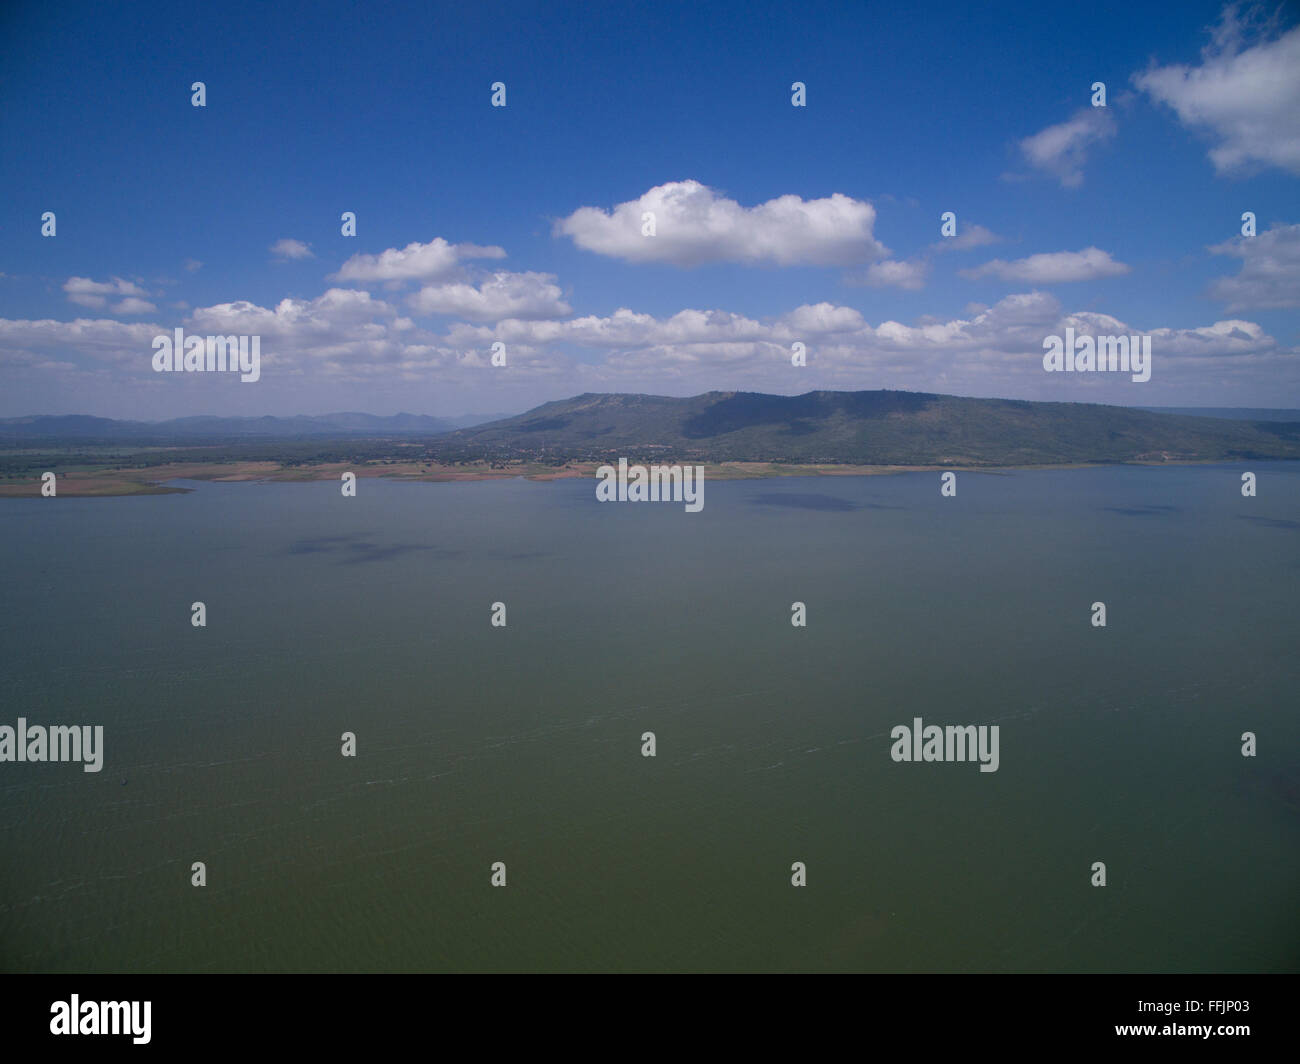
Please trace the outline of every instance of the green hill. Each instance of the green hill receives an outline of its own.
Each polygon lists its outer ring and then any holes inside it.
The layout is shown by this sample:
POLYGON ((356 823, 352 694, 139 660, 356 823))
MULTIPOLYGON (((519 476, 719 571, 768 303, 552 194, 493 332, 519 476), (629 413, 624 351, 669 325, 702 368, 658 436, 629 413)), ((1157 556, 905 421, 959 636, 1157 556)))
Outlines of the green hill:
POLYGON ((591 393, 542 405, 524 414, 437 437, 435 447, 443 457, 570 461, 617 457, 691 460, 910 465, 1015 465, 1300 458, 1300 423, 1218 419, 1094 404, 963 398, 925 393, 886 391, 833 392, 817 391, 794 397, 742 392, 713 392, 689 398, 591 393))

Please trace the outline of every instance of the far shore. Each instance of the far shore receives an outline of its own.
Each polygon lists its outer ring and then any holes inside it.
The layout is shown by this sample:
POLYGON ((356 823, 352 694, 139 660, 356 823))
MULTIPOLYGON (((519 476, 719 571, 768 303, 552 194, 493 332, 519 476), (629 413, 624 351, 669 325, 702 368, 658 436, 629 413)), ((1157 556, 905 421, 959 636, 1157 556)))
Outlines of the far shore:
MULTIPOLYGON (((484 463, 451 466, 418 462, 361 464, 325 463, 291 467, 275 462, 185 463, 139 468, 58 471, 55 467, 57 497, 111 497, 186 493, 194 489, 175 486, 171 481, 190 480, 218 482, 294 483, 339 480, 344 472, 354 472, 357 477, 428 483, 465 482, 519 478, 542 481, 594 476, 601 463, 592 461, 558 467, 532 463, 494 466, 484 463)), ((702 463, 707 479, 730 480, 781 477, 835 477, 891 475, 904 473, 948 471, 997 475, 1021 471, 1096 468, 1115 463, 1044 464, 1015 466, 941 465, 858 465, 749 462, 702 463)), ((0 497, 41 497, 41 478, 0 480, 0 497)), ((1157 458, 1126 464, 1148 466, 1223 464, 1219 462, 1157 458)))

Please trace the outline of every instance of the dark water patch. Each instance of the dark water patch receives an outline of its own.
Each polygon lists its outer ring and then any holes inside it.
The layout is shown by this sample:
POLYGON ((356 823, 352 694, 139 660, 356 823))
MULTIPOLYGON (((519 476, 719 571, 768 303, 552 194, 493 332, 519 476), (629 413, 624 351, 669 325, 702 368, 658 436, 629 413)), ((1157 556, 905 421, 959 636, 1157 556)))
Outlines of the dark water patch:
MULTIPOLYGON (((848 500, 828 495, 813 493, 781 494, 777 493, 765 493, 754 497, 751 501, 757 505, 782 507, 831 512, 845 512, 854 510, 858 507, 848 500)), ((866 504, 876 509, 878 504, 866 504)))
POLYGON ((356 540, 357 536, 341 535, 299 540, 288 548, 287 553, 294 554, 302 554, 321 553, 339 549, 343 546, 356 540))
POLYGON ((1300 521, 1252 515, 1240 514, 1235 515, 1240 519, 1257 523, 1266 527, 1286 529, 1300 529, 1300 521))
POLYGON ((340 564, 361 564, 392 559, 414 552, 435 552, 438 557, 449 558, 461 555, 462 551, 442 549, 429 544, 400 543, 396 544, 378 544, 357 534, 316 537, 298 540, 287 548, 286 553, 293 555, 318 554, 336 554, 340 564))
POLYGON ((1117 507, 1103 507, 1106 512, 1116 513, 1127 516, 1163 516, 1173 513, 1181 512, 1181 507, 1162 505, 1145 505, 1141 506, 1117 507))

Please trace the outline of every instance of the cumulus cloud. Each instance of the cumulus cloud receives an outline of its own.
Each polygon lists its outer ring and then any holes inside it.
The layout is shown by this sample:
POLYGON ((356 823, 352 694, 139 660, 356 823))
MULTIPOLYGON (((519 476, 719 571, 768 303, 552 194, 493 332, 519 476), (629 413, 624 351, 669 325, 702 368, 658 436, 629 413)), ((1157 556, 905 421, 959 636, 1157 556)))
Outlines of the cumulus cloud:
POLYGON ((823 337, 838 334, 859 332, 867 326, 864 317, 855 309, 836 305, 826 302, 813 305, 803 305, 784 315, 781 321, 792 334, 823 337))
POLYGON ((449 278, 463 261, 473 259, 502 259, 506 253, 502 248, 494 246, 482 246, 466 243, 452 244, 439 237, 427 243, 414 242, 401 249, 389 248, 378 255, 360 254, 350 257, 330 280, 342 282, 393 282, 442 280, 449 278))
POLYGON ((386 321, 396 318, 396 312, 390 304, 374 298, 368 292, 349 289, 332 288, 313 300, 285 298, 273 308, 266 308, 247 301, 238 301, 194 309, 187 327, 193 331, 217 334, 257 334, 266 337, 292 338, 305 342, 336 333, 345 327, 356 337, 371 339, 386 332, 386 328, 374 319, 386 321))
POLYGON ((816 354, 818 371, 854 387, 906 385, 924 390, 965 389, 964 394, 995 394, 1037 389, 1049 392, 1054 385, 1042 379, 1042 339, 1070 327, 1079 335, 1150 334, 1165 372, 1173 369, 1165 359, 1180 359, 1186 382, 1215 369, 1217 360, 1237 358, 1244 367, 1251 359, 1272 358, 1296 371, 1294 353, 1283 350, 1258 324, 1234 319, 1194 328, 1140 328, 1096 311, 1065 313, 1059 301, 1047 292, 1009 294, 992 306, 970 305, 965 317, 947 319, 923 318, 911 324, 888 319, 873 327, 856 309, 825 303, 800 306, 772 320, 761 321, 723 310, 684 310, 663 318, 622 308, 607 316, 587 316, 564 321, 503 320, 489 327, 462 324, 451 327, 444 340, 453 348, 485 350, 496 340, 538 351, 575 347, 601 351, 603 360, 586 371, 625 388, 627 376, 649 381, 656 374, 683 379, 722 368, 743 371, 753 386, 768 371, 780 391, 792 341, 804 341, 816 354), (881 383, 868 384, 872 374, 882 374, 881 383))
POLYGON ((685 267, 721 262, 785 265, 847 265, 877 258, 889 253, 872 235, 876 214, 873 205, 837 193, 823 199, 807 200, 788 194, 748 208, 696 181, 688 180, 655 186, 637 199, 621 203, 610 211, 585 206, 555 223, 554 233, 570 237, 579 248, 634 263, 665 263, 685 267), (643 236, 643 215, 654 214, 655 236, 643 236))
MULTIPOLYGON (((337 382, 392 390, 437 381, 440 387, 480 385, 490 364, 490 345, 450 344, 446 338, 422 328, 393 305, 361 289, 331 288, 313 299, 286 298, 268 307, 243 299, 193 309, 186 318, 158 323, 128 324, 107 319, 79 319, 75 322, 0 320, 0 371, 45 375, 57 367, 67 380, 105 396, 115 386, 123 389, 154 388, 195 397, 212 394, 211 389, 225 387, 207 378, 170 377, 152 372, 153 338, 180 325, 190 335, 258 335, 261 339, 262 387, 283 390, 283 400, 292 402, 305 377, 326 388, 337 382)), ((509 378, 514 384, 563 372, 570 362, 561 351, 539 351, 522 342, 510 347, 509 378)))
POLYGON ((73 303, 90 308, 101 309, 107 306, 110 297, 144 297, 149 294, 136 284, 118 277, 113 277, 107 282, 96 282, 89 278, 75 276, 68 279, 62 287, 68 298, 73 303))
POLYGON ((149 301, 133 297, 129 297, 113 305, 111 309, 113 313, 124 315, 136 315, 156 312, 157 306, 149 301))
POLYGON ((408 303, 416 313, 424 315, 436 314, 454 316, 473 321, 495 321, 507 318, 532 319, 549 319, 567 317, 573 310, 562 298, 562 292, 552 274, 529 272, 521 273, 497 272, 477 286, 467 283, 454 283, 426 286, 409 298, 408 303))
POLYGON ((940 252, 961 251, 1000 242, 1002 238, 982 225, 960 225, 958 235, 942 239, 930 245, 912 258, 905 260, 886 260, 871 264, 865 271, 846 275, 843 280, 849 284, 879 288, 892 287, 907 291, 918 291, 925 287, 932 265, 933 255, 940 252))
POLYGON ((1083 183, 1083 169, 1089 149, 1113 136, 1117 126, 1108 109, 1088 106, 1078 111, 1065 122, 1050 126, 1018 143, 1024 159, 1034 168, 1055 176, 1065 188, 1077 188, 1083 183))
MULTIPOLYGON (((92 396, 101 383, 158 390, 192 387, 195 397, 218 385, 151 373, 152 337, 182 324, 189 334, 261 336, 264 390, 281 388, 288 402, 300 394, 294 388, 345 383, 372 387, 360 394, 404 396, 413 384, 438 390, 504 388, 522 400, 539 398, 530 381, 545 381, 552 396, 597 390, 697 392, 713 388, 782 391, 798 388, 900 388, 961 394, 1151 402, 1148 393, 1171 405, 1185 394, 1229 396, 1237 386, 1246 394, 1265 378, 1275 387, 1300 387, 1300 352, 1280 346, 1260 325, 1235 316, 1193 329, 1137 327, 1093 311, 1067 313, 1053 295, 1039 290, 1018 292, 991 305, 973 304, 951 316, 868 322, 859 310, 823 300, 761 318, 722 309, 690 308, 660 316, 626 308, 575 317, 554 274, 482 270, 467 265, 468 261, 505 256, 501 249, 438 240, 347 260, 339 274, 399 286, 415 278, 423 282, 386 301, 357 286, 330 287, 315 299, 284 299, 266 306, 241 300, 192 309, 187 318, 160 324, 129 324, 112 320, 0 321, 0 364, 30 380, 76 381, 92 396), (1156 354, 1154 385, 1139 397, 1110 378, 1067 380, 1042 372, 1042 340, 1069 327, 1079 334, 1151 334, 1156 354), (810 362, 793 386, 788 359, 792 342, 807 344, 810 362), (504 372, 489 364, 493 342, 507 343, 509 362, 504 372), (451 318, 434 329, 421 320, 431 315, 451 318)), ((1234 315, 1239 306, 1296 306, 1300 226, 1277 226, 1252 240, 1234 240, 1209 250, 1242 259, 1241 272, 1214 287, 1234 315)), ((1121 275, 1130 269, 1096 247, 986 263, 964 274, 1040 285, 1121 275)), ((70 277, 64 291, 117 314, 143 315, 157 310, 135 283, 115 277, 105 282, 70 277)), ((912 290, 923 285, 934 247, 912 260, 863 263, 864 282, 912 290)), ((772 253, 772 227, 764 238, 703 224, 734 257, 772 253)), ((973 224, 961 233, 976 247, 997 238, 973 224)), ((722 200, 705 188, 704 217, 722 200)), ((731 205, 743 215, 738 228, 753 227, 752 210, 731 205)))
POLYGON ((125 365, 144 357, 146 367, 152 339, 159 331, 158 326, 142 323, 125 323, 107 319, 79 319, 69 322, 50 320, 0 319, 0 361, 28 362, 39 352, 48 349, 101 362, 125 365))
MULTIPOLYGON (((461 322, 436 335, 364 291, 332 288, 313 300, 285 299, 271 308, 240 301, 196 309, 183 325, 190 334, 261 334, 264 387, 293 389, 295 381, 344 382, 383 388, 481 386, 494 340, 508 343, 510 381, 547 381, 552 396, 595 390, 656 391, 670 384, 678 394, 733 387, 773 391, 790 391, 790 344, 805 342, 811 360, 800 387, 901 388, 962 394, 1133 401, 1157 394, 1168 403, 1184 394, 1203 394, 1209 380, 1219 396, 1256 386, 1262 375, 1282 387, 1297 383, 1297 351, 1279 346, 1257 323, 1234 318, 1195 328, 1139 327, 1095 311, 1066 313, 1053 295, 1038 291, 1009 295, 990 307, 972 306, 960 317, 869 323, 858 310, 826 302, 801 306, 764 321, 719 309, 687 309, 661 318, 629 309, 563 320, 505 319, 490 325, 461 322), (1068 327, 1080 335, 1151 334, 1155 359, 1154 384, 1137 396, 1119 375, 1061 375, 1042 372, 1043 339, 1068 327), (575 358, 573 349, 585 349, 596 357, 575 358)), ((150 370, 152 337, 173 327, 98 320, 69 322, 0 320, 0 361, 7 373, 80 380, 88 387, 129 382, 133 386, 213 388, 211 382, 160 381, 150 370)))
POLYGON ((308 259, 314 257, 309 245, 303 242, 290 238, 284 238, 279 240, 270 247, 271 254, 281 261, 308 259))
POLYGON ((662 320, 624 307, 607 316, 590 315, 562 321, 533 321, 506 319, 489 326, 453 325, 448 331, 448 338, 454 345, 481 345, 499 339, 507 342, 540 345, 563 343, 592 348, 622 348, 669 344, 711 344, 765 340, 770 334, 769 328, 756 320, 727 311, 686 309, 662 320))
POLYGON ((1240 237, 1209 248, 1212 253, 1234 256, 1242 260, 1241 270, 1236 276, 1217 280, 1209 289, 1212 296, 1227 303, 1229 312, 1249 308, 1292 308, 1300 306, 1300 225, 1275 225, 1267 231, 1250 238, 1240 237))
POLYGON ((453 360, 454 354, 439 346, 433 337, 399 314, 394 306, 361 290, 332 288, 312 300, 286 298, 269 308, 245 300, 194 309, 185 326, 187 333, 261 335, 264 381, 310 375, 321 380, 382 383, 426 379, 428 372, 453 360))
POLYGON ((929 269, 928 263, 922 260, 896 261, 892 259, 870 265, 862 277, 854 279, 854 283, 860 283, 873 287, 897 287, 904 290, 919 290, 923 288, 929 269))
POLYGON ((1002 242, 1003 238, 984 227, 976 224, 970 225, 958 225, 958 230, 955 236, 942 239, 930 247, 935 251, 942 251, 965 250, 1002 242))
POLYGON ((1206 136, 1215 142, 1208 155, 1218 173, 1246 172, 1270 165, 1300 175, 1300 26, 1268 40, 1273 27, 1253 25, 1239 15, 1236 4, 1226 8, 1209 45, 1202 50, 1200 65, 1155 66, 1132 77, 1133 84, 1155 101, 1171 108, 1182 125, 1206 136), (1264 38, 1246 48, 1246 38, 1263 34, 1264 38))
POLYGON ((448 331, 453 343, 487 344, 496 339, 538 345, 567 344, 595 348, 691 348, 697 355, 718 344, 730 352, 738 344, 783 346, 794 340, 822 339, 850 345, 862 350, 916 348, 950 349, 1023 334, 1026 343, 1041 339, 1042 329, 1060 318, 1060 304, 1048 294, 1038 292, 1009 296, 971 320, 927 321, 912 327, 889 320, 873 328, 856 309, 825 303, 801 306, 767 323, 722 310, 683 310, 664 319, 622 308, 607 316, 588 316, 561 322, 501 321, 490 327, 460 326, 448 331))
POLYGON ((1130 267, 1113 259, 1110 254, 1095 247, 1089 247, 1077 252, 1059 252, 1038 254, 1012 261, 995 259, 977 268, 959 271, 965 278, 975 279, 991 276, 1008 281, 1047 284, 1086 281, 1122 275, 1130 272, 1130 267))
POLYGON ((1252 388, 1262 374, 1279 381, 1300 383, 1297 351, 1283 348, 1257 324, 1235 319, 1192 328, 1149 328, 1095 312, 1067 313, 1049 293, 1034 291, 1009 295, 990 307, 971 306, 963 317, 868 323, 857 310, 828 303, 801 306, 772 320, 760 321, 724 311, 691 310, 660 318, 623 308, 611 315, 560 322, 504 321, 492 327, 460 326, 446 338, 455 346, 486 348, 497 338, 544 353, 579 347, 595 349, 599 358, 575 364, 575 390, 649 391, 676 394, 734 388, 740 373, 746 390, 790 391, 790 343, 802 340, 808 347, 809 367, 796 386, 810 388, 901 388, 957 394, 1119 402, 1160 401, 1172 404, 1187 396, 1203 396, 1208 380, 1220 397, 1252 388), (1137 395, 1127 376, 1046 374, 1042 369, 1043 341, 1047 335, 1062 335, 1068 326, 1078 335, 1151 335, 1155 359, 1154 382, 1137 395))

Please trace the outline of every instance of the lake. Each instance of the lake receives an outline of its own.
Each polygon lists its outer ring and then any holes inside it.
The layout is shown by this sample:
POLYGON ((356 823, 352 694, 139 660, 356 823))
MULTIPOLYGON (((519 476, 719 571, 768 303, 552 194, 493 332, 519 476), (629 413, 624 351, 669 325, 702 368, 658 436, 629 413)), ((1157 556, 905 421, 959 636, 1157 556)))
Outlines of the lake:
POLYGON ((1 500, 0 723, 103 725, 104 765, 0 763, 0 969, 23 971, 1294 971, 1300 968, 1300 654, 1300 462, 959 474, 956 498, 940 497, 938 474, 708 481, 701 513, 673 503, 597 503, 593 479, 431 484, 361 479, 356 499, 342 497, 337 483, 191 483, 192 494, 122 498, 1 500), (920 717, 926 724, 998 726, 999 767, 892 760, 890 730, 920 717), (1241 497, 1241 470, 1259 474, 1258 498, 1241 497), (507 886, 491 886, 493 862, 506 864, 507 886), (207 627, 191 626, 194 601, 205 603, 207 627), (343 732, 356 734, 356 757, 341 756, 343 732), (793 602, 805 603, 807 627, 791 625, 793 602), (807 886, 792 887, 792 863, 804 862, 807 886), (1257 735, 1257 757, 1241 756, 1246 731, 1257 735), (506 627, 490 624, 494 602, 506 604, 506 627), (1105 602, 1106 627, 1092 625, 1092 603, 1105 602), (643 733, 654 732, 657 756, 642 757, 643 733), (206 864, 206 886, 190 885, 196 861, 206 864))

